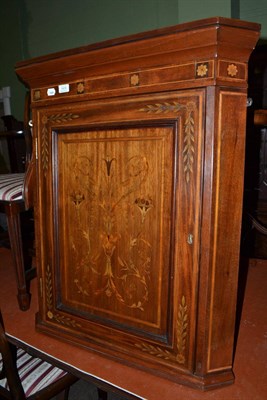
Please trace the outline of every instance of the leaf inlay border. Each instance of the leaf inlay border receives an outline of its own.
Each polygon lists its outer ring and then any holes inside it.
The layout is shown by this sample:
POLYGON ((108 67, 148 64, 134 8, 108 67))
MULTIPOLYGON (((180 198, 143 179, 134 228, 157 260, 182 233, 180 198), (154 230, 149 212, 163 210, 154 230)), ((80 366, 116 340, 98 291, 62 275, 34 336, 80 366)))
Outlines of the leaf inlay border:
POLYGON ((182 296, 181 303, 179 304, 179 308, 177 321, 176 332, 176 349, 173 353, 168 350, 162 348, 158 346, 143 342, 139 343, 135 343, 135 346, 143 352, 149 353, 149 354, 158 358, 164 359, 168 361, 177 362, 182 365, 184 365, 186 361, 186 351, 188 335, 188 307, 186 303, 185 296, 182 296))
POLYGON ((171 112, 174 113, 180 113, 181 111, 185 111, 184 133, 183 144, 183 159, 184 171, 186 183, 190 183, 190 178, 193 173, 194 156, 195 150, 194 146, 195 138, 195 129, 194 112, 196 108, 194 102, 189 102, 185 105, 182 104, 176 101, 166 102, 151 104, 149 104, 139 110, 148 114, 166 114, 171 112))
POLYGON ((46 296, 47 316, 50 321, 55 321, 63 325, 70 326, 74 328, 77 327, 81 327, 81 325, 79 324, 74 320, 69 317, 67 317, 58 313, 54 313, 53 310, 53 292, 52 277, 52 273, 50 265, 48 264, 46 268, 45 274, 45 278, 46 296))
POLYGON ((41 120, 43 127, 42 125, 41 136, 41 161, 45 178, 48 170, 49 158, 49 141, 48 136, 49 132, 48 127, 48 123, 53 122, 58 123, 62 123, 66 122, 71 121, 74 119, 79 118, 79 115, 71 113, 64 113, 60 114, 52 114, 48 116, 44 115, 41 120))

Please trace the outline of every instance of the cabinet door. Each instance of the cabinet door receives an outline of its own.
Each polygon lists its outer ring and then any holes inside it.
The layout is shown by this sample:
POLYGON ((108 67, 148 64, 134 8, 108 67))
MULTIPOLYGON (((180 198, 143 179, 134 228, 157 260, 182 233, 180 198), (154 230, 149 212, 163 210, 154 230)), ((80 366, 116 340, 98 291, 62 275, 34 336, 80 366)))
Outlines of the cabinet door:
POLYGON ((106 354, 174 377, 178 370, 193 371, 198 274, 202 130, 202 110, 205 91, 199 90, 130 98, 122 100, 103 101, 44 108, 35 111, 35 118, 38 123, 38 225, 40 297, 40 308, 38 320, 39 329, 82 344, 106 354))

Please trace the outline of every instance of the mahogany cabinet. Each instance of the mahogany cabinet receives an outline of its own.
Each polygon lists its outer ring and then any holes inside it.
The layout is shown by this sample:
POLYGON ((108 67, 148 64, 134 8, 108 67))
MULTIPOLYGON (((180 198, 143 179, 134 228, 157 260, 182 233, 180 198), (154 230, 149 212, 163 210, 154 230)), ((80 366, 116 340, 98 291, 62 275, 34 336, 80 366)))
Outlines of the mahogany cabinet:
POLYGON ((113 358, 181 383, 205 389, 233 382, 232 364, 242 203, 247 84, 247 62, 259 36, 259 25, 242 21, 216 17, 66 51, 18 63, 15 71, 31 90, 37 180, 35 209, 39 291, 39 311, 37 317, 37 329, 94 350, 113 358))

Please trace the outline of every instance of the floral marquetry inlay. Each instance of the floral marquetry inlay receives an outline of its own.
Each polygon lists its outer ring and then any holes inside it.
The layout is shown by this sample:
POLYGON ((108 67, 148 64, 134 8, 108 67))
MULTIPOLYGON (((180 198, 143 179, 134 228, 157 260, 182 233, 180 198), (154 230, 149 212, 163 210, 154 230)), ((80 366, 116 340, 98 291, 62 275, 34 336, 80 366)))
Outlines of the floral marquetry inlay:
POLYGON ((148 198, 139 198, 135 200, 135 203, 139 210, 140 210, 142 218, 142 223, 144 222, 145 218, 145 217, 147 213, 153 206, 152 199, 148 198))
POLYGON ((227 70, 228 75, 232 77, 238 76, 237 75, 238 73, 238 69, 236 65, 234 64, 229 64, 227 70))
POLYGON ((208 75, 208 71, 209 65, 208 63, 200 63, 202 64, 197 64, 196 67, 196 77, 198 78, 202 78, 207 76, 208 75))
POLYGON ((73 237, 71 246, 73 250, 73 258, 78 260, 79 248, 81 244, 78 234, 82 234, 82 242, 87 250, 85 255, 77 262, 78 266, 74 280, 78 292, 84 296, 105 296, 110 299, 114 298, 121 304, 126 307, 143 311, 149 295, 148 283, 150 279, 150 269, 152 245, 145 236, 144 227, 148 212, 153 206, 153 200, 150 195, 133 197, 134 193, 138 193, 147 180, 148 172, 148 162, 145 156, 140 155, 132 157, 127 161, 127 179, 118 186, 117 167, 120 161, 115 157, 108 155, 101 160, 99 168, 102 172, 99 178, 99 184, 91 177, 90 173, 95 167, 93 159, 86 159, 81 157, 75 161, 75 167, 73 171, 73 179, 74 185, 79 184, 83 191, 79 190, 70 193, 70 199, 76 210, 76 218, 77 238, 73 237), (122 237, 118 229, 118 223, 117 219, 125 206, 133 211, 136 207, 140 213, 139 231, 129 233, 127 247, 122 250, 121 245, 122 237), (83 222, 80 217, 80 210, 84 202, 90 206, 90 219, 92 224, 100 218, 101 230, 99 234, 99 250, 91 252, 93 239, 91 235, 97 235, 97 228, 94 228, 94 233, 84 227, 83 222), (86 283, 79 275, 81 269, 91 270, 91 284, 86 283), (87 180, 79 180, 81 165, 83 173, 90 183, 88 187, 83 183, 87 180), (92 286, 92 282, 102 276, 101 285, 92 286), (99 204, 93 201, 99 197, 99 204), (118 267, 113 266, 116 259, 118 267))
POLYGON ((63 325, 74 327, 81 327, 81 325, 71 318, 60 314, 56 312, 53 312, 53 296, 52 277, 52 273, 50 265, 47 265, 46 272, 45 287, 46 285, 46 302, 47 310, 46 314, 49 320, 53 320, 63 325))
POLYGON ((179 103, 179 102, 174 101, 172 102, 167 102, 147 105, 139 111, 145 112, 149 114, 159 114, 176 113, 185 112, 184 132, 183 145, 183 161, 185 178, 187 183, 189 183, 191 174, 193 173, 194 156, 195 152, 194 144, 195 140, 194 133, 195 135, 195 123, 194 118, 195 104, 192 102, 190 102, 185 105, 179 103))
POLYGON ((84 82, 80 82, 78 83, 77 84, 77 94, 83 94, 85 91, 85 86, 84 82))
POLYGON ((178 363, 183 364, 185 363, 185 356, 186 344, 188 333, 188 317, 187 306, 186 301, 184 296, 182 296, 182 300, 180 304, 179 303, 179 308, 177 324, 177 347, 178 351, 177 358, 178 363))
POLYGON ((164 359, 167 360, 175 361, 176 359, 175 355, 174 355, 169 351, 165 349, 163 349, 159 346, 154 345, 143 342, 141 343, 136 343, 135 346, 141 350, 143 352, 149 353, 149 354, 158 358, 164 359))
POLYGON ((49 133, 48 124, 52 122, 53 123, 63 123, 71 121, 74 119, 80 118, 78 117, 80 116, 72 113, 64 113, 60 114, 44 115, 41 120, 42 124, 41 135, 41 159, 44 176, 46 177, 47 172, 48 168, 49 158, 49 133))
POLYGON ((143 108, 139 110, 149 114, 153 113, 154 114, 168 113, 172 112, 177 113, 181 111, 185 106, 180 104, 180 103, 174 101, 172 102, 167 102, 147 105, 143 108))
POLYGON ((41 91, 39 90, 35 90, 33 94, 33 98, 36 102, 37 101, 41 99, 41 91))
POLYGON ((130 82, 131 86, 138 86, 140 82, 140 79, 139 74, 134 74, 130 76, 130 82))
POLYGON ((180 364, 185 364, 186 360, 186 349, 188 334, 188 317, 186 301, 184 296, 182 296, 181 304, 180 302, 179 307, 176 334, 176 347, 173 352, 162 348, 158 345, 154 345, 143 342, 139 343, 135 343, 135 346, 144 352, 148 353, 153 356, 174 362, 178 362, 180 364))

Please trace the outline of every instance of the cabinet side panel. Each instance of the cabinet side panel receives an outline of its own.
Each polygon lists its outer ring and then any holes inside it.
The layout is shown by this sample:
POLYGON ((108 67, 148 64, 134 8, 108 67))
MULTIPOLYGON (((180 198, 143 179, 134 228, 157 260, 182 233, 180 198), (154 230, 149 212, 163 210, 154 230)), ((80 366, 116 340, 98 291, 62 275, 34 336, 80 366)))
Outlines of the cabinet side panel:
POLYGON ((216 162, 214 221, 214 239, 211 281, 211 296, 208 353, 208 371, 231 368, 233 347, 237 283, 238 275, 239 249, 242 207, 244 158, 245 112, 246 95, 242 93, 221 91, 219 95, 218 115, 217 148, 215 152, 216 162))

